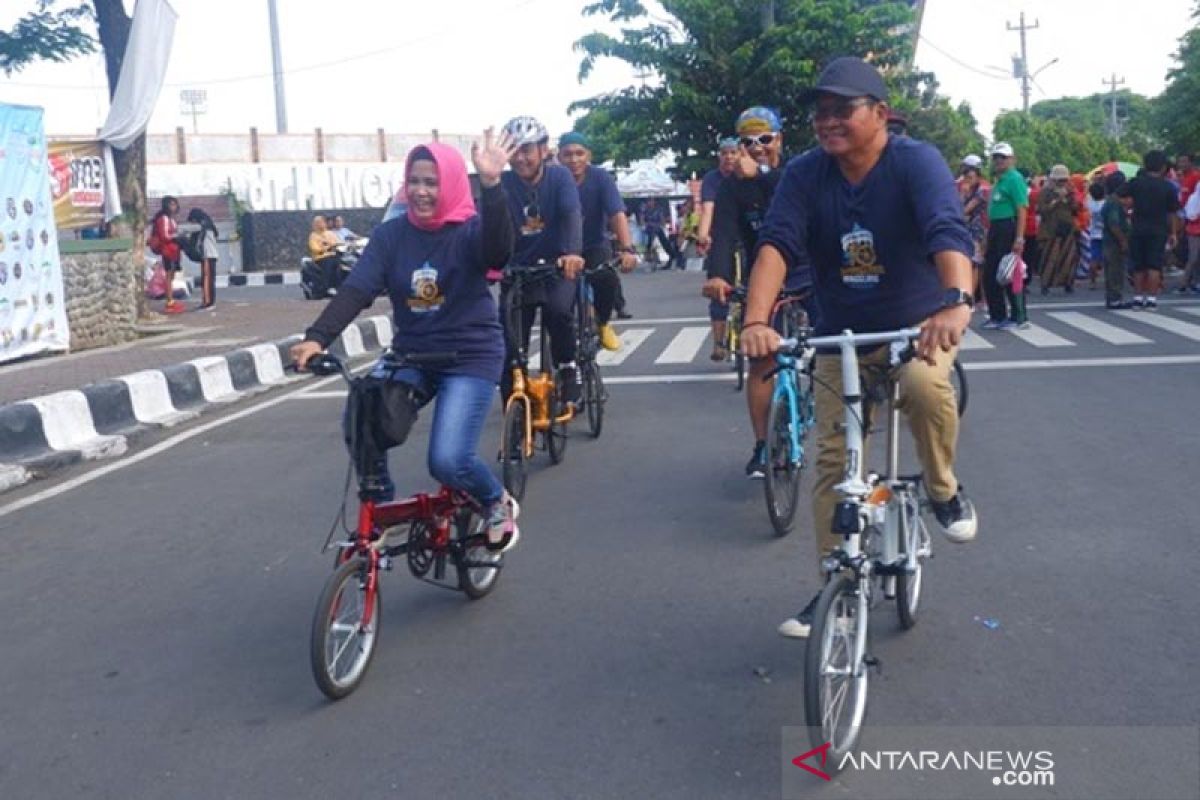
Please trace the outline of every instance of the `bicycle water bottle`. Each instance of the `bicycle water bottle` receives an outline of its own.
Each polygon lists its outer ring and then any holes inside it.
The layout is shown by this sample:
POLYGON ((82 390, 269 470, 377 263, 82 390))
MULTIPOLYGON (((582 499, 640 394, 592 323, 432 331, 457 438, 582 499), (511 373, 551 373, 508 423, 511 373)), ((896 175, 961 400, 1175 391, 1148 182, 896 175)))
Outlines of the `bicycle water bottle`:
POLYGON ((898 550, 900 533, 900 516, 903 511, 898 498, 894 494, 887 500, 887 511, 884 522, 881 546, 881 562, 886 565, 891 565, 896 562, 899 556, 898 550))

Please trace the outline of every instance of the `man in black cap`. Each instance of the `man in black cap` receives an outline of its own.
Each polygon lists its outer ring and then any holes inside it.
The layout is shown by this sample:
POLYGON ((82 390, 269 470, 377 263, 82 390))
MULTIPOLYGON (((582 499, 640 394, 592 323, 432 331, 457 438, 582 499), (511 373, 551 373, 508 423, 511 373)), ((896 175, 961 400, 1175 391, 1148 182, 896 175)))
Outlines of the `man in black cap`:
MULTIPOLYGON (((805 252, 811 265, 821 318, 817 334, 836 334, 847 328, 859 333, 921 326, 918 357, 898 370, 902 407, 908 417, 938 526, 952 542, 967 542, 975 537, 977 522, 973 506, 964 496, 953 471, 958 429, 956 402, 948 376, 962 335, 970 320, 972 296, 971 242, 953 177, 937 150, 924 142, 888 134, 888 91, 877 69, 859 58, 837 58, 825 68, 806 100, 813 103, 812 122, 820 146, 788 162, 763 225, 749 289, 742 344, 749 357, 765 357, 777 350, 779 337, 766 322, 788 267, 805 252)), ((832 531, 833 508, 840 497, 834 487, 846 472, 839 355, 818 353, 815 366, 817 442, 814 518, 819 560, 842 543, 832 531)), ((864 380, 876 380, 889 369, 887 346, 859 356, 864 380)), ((807 637, 817 597, 779 629, 784 636, 807 637)))

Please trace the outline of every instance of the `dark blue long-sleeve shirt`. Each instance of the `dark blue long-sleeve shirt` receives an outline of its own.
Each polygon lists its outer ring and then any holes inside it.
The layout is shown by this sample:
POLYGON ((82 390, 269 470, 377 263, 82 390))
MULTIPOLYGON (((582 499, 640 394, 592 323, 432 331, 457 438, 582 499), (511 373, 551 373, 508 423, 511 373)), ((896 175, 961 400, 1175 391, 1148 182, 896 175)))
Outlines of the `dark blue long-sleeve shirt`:
POLYGON ((970 257, 974 250, 952 175, 937 150, 922 141, 892 136, 880 159, 859 185, 850 185, 833 158, 820 149, 813 149, 788 162, 759 235, 758 246, 770 244, 780 252, 789 268, 807 253, 822 314, 817 333, 826 335, 849 328, 857 332, 882 331, 915 325, 941 308, 944 292, 933 257, 937 252, 956 251, 970 257))
POLYGON ((563 255, 583 253, 582 216, 579 194, 573 178, 567 169, 559 165, 546 164, 540 181, 534 187, 526 183, 515 172, 506 171, 500 176, 517 236, 512 261, 518 265, 532 265, 538 261, 553 262, 563 255))

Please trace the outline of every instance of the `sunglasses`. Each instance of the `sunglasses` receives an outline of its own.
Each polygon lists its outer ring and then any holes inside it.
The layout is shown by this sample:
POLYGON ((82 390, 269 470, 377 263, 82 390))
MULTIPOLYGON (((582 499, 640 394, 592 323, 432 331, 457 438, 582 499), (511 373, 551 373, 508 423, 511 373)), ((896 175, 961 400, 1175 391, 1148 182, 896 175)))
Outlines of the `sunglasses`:
POLYGON ((740 144, 748 149, 756 145, 765 146, 770 145, 776 138, 778 134, 772 133, 764 133, 757 136, 746 136, 740 137, 740 144))
POLYGON ((1010 157, 999 153, 995 153, 991 155, 991 160, 1004 160, 1010 157))
POLYGON ((822 104, 815 107, 810 114, 812 121, 817 122, 828 119, 833 118, 843 121, 849 120, 860 107, 875 104, 873 98, 861 97, 859 98, 849 99, 822 104))

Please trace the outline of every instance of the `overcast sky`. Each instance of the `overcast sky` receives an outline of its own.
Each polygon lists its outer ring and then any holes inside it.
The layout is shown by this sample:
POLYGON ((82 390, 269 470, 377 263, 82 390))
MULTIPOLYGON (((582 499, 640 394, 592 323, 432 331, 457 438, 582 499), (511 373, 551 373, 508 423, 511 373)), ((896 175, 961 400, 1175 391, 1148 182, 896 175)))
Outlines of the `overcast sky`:
MULTIPOLYGON (((582 85, 576 80, 579 58, 572 43, 600 24, 580 14, 586 0, 279 0, 289 127, 294 133, 320 127, 329 132, 366 132, 381 127, 396 133, 425 131, 472 132, 519 114, 536 114, 556 133, 570 126, 569 102, 636 81, 623 63, 606 62, 582 85)), ((970 102, 986 135, 998 110, 1020 106, 1019 82, 1011 78, 1012 56, 1020 50, 1018 34, 1005 30, 1025 9, 1027 22, 1041 25, 1028 34, 1030 70, 1059 59, 1038 75, 1033 100, 1103 91, 1102 80, 1114 72, 1132 90, 1153 96, 1162 90, 1179 36, 1188 28, 1191 0, 928 0, 917 65, 935 72, 945 95, 970 102)), ((192 121, 181 113, 179 94, 184 87, 208 90, 208 112, 199 119, 200 132, 242 132, 253 124, 265 133, 275 131, 267 0, 171 0, 180 16, 166 85, 149 130, 165 133, 192 121)), ((38 64, 0 82, 0 101, 45 106, 50 134, 95 133, 107 110, 102 61, 98 55, 67 64, 38 64)), ((7 27, 34 4, 32 0, 0 1, 0 27, 7 27)))

